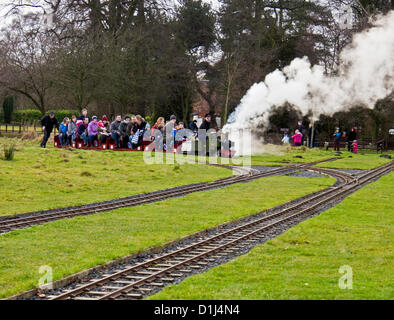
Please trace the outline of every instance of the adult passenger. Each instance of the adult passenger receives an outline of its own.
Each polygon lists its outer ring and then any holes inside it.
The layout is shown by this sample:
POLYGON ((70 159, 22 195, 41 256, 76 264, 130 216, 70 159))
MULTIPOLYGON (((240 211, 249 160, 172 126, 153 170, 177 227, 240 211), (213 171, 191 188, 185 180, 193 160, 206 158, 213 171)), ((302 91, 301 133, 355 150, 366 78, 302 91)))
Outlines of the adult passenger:
POLYGON ((210 129, 211 125, 211 118, 210 114, 206 114, 204 119, 199 129, 203 129, 207 131, 210 129))
POLYGON ((115 141, 117 149, 118 148, 120 148, 120 133, 119 129, 121 122, 121 115, 117 115, 115 119, 116 120, 112 122, 110 127, 111 135, 112 139, 115 141))
POLYGON ((91 121, 88 126, 88 140, 90 145, 93 146, 93 145, 97 146, 98 134, 98 121, 97 116, 93 116, 91 121))
POLYGON ((110 127, 107 116, 105 115, 103 115, 102 119, 99 123, 100 141, 101 146, 107 142, 107 140, 111 134, 110 131, 110 127))
POLYGON ((119 126, 120 140, 120 144, 122 148, 126 148, 129 141, 129 136, 130 134, 127 129, 131 119, 129 115, 125 116, 124 121, 121 122, 119 126))
POLYGON ((77 133, 80 138, 83 139, 84 143, 84 146, 87 146, 88 140, 89 139, 88 135, 88 131, 89 119, 85 117, 82 123, 78 125, 78 129, 77 133))
POLYGON ((198 131, 197 120, 193 120, 191 123, 190 121, 189 128, 193 133, 197 133, 198 131))
POLYGON ((153 124, 152 130, 157 129, 159 128, 157 127, 161 124, 165 125, 165 121, 164 117, 159 117, 154 125, 153 124))

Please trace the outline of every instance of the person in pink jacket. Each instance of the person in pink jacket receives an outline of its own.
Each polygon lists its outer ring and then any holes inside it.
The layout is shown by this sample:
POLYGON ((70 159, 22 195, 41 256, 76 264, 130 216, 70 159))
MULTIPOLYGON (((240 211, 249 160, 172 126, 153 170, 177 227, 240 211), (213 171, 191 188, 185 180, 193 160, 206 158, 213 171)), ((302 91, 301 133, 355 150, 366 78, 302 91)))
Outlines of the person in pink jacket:
POLYGON ((303 138, 302 132, 301 134, 299 130, 296 130, 294 136, 293 134, 292 139, 294 140, 294 144, 297 148, 297 146, 301 146, 302 142, 302 136, 303 138))

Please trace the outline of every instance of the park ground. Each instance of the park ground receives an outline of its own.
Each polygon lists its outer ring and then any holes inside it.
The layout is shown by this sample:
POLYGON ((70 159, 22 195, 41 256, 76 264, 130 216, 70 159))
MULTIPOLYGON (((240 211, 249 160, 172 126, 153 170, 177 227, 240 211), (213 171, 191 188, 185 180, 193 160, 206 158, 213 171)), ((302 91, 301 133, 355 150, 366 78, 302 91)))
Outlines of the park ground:
MULTIPOLYGON (((44 265, 52 266, 55 280, 93 266, 168 242, 216 225, 252 214, 332 185, 335 181, 330 178, 307 178, 279 176, 260 179, 249 183, 230 186, 226 188, 191 194, 183 197, 145 205, 53 222, 0 235, 0 297, 6 297, 36 287, 40 277, 39 268, 44 265)), ((146 166, 140 153, 126 152, 67 150, 50 147, 46 149, 39 148, 36 142, 18 142, 14 161, 0 160, 0 180, 0 213, 4 214, 45 209, 61 206, 89 203, 201 181, 209 181, 230 175, 231 171, 224 169, 195 164, 146 166)), ((267 154, 253 157, 252 161, 268 163, 314 161, 332 157, 332 152, 292 150, 277 155, 267 154)), ((372 154, 364 154, 353 158, 357 168, 374 167, 388 160, 372 154)), ((346 162, 346 158, 337 161, 341 167, 352 168, 352 162, 346 162)), ((10 139, 0 138, 0 145, 8 144, 10 139)), ((380 194, 379 188, 374 194, 380 194)), ((344 238, 348 235, 339 234, 344 238)))

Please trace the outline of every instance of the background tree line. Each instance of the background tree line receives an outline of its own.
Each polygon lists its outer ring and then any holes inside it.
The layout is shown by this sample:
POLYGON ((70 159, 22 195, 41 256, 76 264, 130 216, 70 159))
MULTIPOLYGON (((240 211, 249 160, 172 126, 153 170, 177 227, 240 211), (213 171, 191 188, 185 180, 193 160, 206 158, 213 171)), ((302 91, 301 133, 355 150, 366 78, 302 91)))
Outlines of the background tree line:
MULTIPOLYGON (((137 113, 154 118, 174 114, 186 121, 190 121, 194 103, 200 98, 205 100, 212 113, 222 117, 223 124, 253 83, 264 80, 267 74, 290 63, 295 57, 308 56, 312 63, 324 65, 327 73, 332 73, 339 61, 339 52, 350 41, 353 34, 368 26, 368 15, 385 12, 394 8, 393 2, 386 0, 325 1, 317 0, 219 0, 219 9, 213 9, 206 1, 198 0, 11 0, 4 6, 7 18, 0 35, 0 97, 15 96, 17 108, 34 107, 43 114, 52 109, 81 109, 85 107, 98 114, 137 113), (342 29, 338 24, 339 9, 348 3, 354 10, 354 23, 351 29, 342 29)), ((358 112, 355 119, 347 119, 347 113, 322 118, 321 131, 347 121, 370 128, 370 135, 378 136, 384 128, 391 125, 386 116, 392 116, 393 98, 389 97, 377 105, 373 111, 358 112)), ((290 105, 273 110, 270 130, 274 131, 300 116, 290 105)))

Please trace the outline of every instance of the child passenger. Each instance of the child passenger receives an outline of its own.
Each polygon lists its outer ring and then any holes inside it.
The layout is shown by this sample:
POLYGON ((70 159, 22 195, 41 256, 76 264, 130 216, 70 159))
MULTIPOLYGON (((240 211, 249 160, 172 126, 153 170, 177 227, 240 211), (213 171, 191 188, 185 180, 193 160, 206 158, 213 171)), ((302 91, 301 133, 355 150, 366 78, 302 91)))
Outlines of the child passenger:
POLYGON ((63 121, 60 126, 59 133, 59 138, 62 146, 67 145, 68 145, 67 133, 68 129, 69 119, 70 118, 66 117, 63 120, 63 121))
POLYGON ((77 119, 75 115, 73 115, 71 120, 68 125, 67 136, 69 144, 70 144, 73 142, 75 142, 76 138, 77 123, 77 119))
POLYGON ((101 145, 106 143, 106 142, 108 138, 111 134, 110 131, 110 127, 107 116, 105 114, 102 118, 102 120, 98 123, 99 127, 100 135, 100 141, 101 145))

